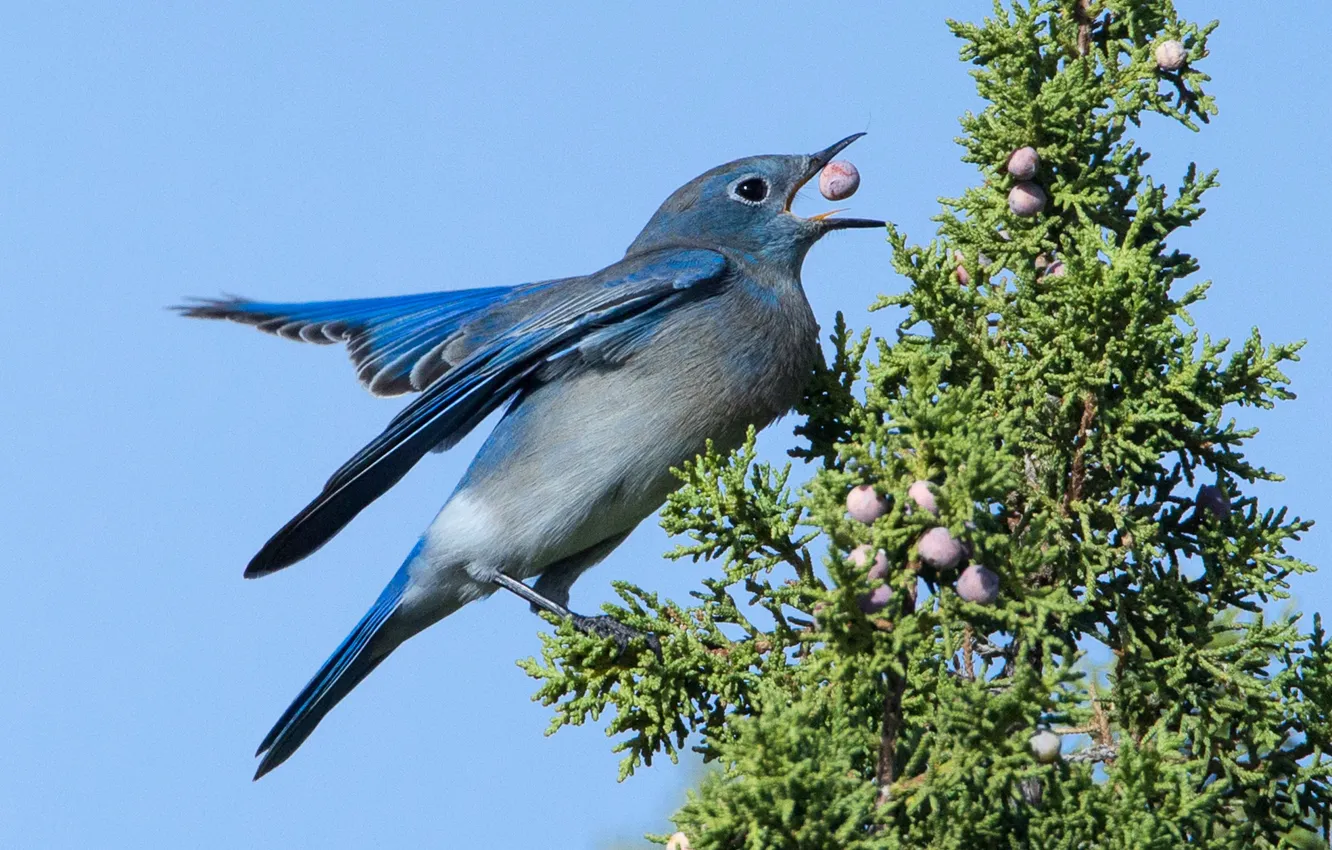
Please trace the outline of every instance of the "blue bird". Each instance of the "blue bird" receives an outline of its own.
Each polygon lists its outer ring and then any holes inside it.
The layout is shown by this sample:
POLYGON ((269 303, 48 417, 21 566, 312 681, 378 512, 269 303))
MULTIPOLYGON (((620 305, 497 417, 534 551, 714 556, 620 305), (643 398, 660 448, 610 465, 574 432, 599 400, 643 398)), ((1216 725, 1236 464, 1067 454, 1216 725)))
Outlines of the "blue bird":
POLYGON ((347 344, 361 382, 376 396, 420 392, 383 431, 334 473, 317 496, 269 540, 247 566, 245 577, 268 575, 313 554, 430 451, 448 450, 492 411, 506 410, 456 488, 372 607, 280 718, 259 746, 256 780, 288 759, 330 710, 404 641, 467 604, 504 587, 536 607, 573 620, 577 628, 625 643, 636 634, 609 617, 582 617, 565 608, 574 580, 616 548, 678 485, 670 470, 704 451, 707 439, 726 450, 741 444, 749 426, 764 427, 792 409, 820 356, 817 323, 800 284, 801 263, 812 244, 834 229, 883 227, 877 220, 794 215, 790 208, 797 191, 861 133, 811 155, 757 155, 718 166, 679 188, 662 204, 620 260, 593 274, 514 286, 315 303, 269 303, 244 299, 204 300, 176 308, 186 316, 234 320, 295 341, 347 344))

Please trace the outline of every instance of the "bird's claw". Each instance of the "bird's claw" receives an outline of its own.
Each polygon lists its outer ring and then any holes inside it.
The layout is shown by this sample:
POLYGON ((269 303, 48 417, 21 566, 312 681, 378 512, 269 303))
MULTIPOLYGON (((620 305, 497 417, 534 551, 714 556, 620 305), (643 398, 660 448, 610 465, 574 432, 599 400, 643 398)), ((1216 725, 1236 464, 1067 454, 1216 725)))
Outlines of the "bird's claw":
POLYGON ((574 614, 572 618, 572 624, 579 631, 589 635, 613 638, 622 657, 628 650, 630 641, 636 638, 642 638, 658 659, 662 660, 661 644, 656 635, 649 632, 644 632, 627 625, 607 615, 586 616, 574 614))

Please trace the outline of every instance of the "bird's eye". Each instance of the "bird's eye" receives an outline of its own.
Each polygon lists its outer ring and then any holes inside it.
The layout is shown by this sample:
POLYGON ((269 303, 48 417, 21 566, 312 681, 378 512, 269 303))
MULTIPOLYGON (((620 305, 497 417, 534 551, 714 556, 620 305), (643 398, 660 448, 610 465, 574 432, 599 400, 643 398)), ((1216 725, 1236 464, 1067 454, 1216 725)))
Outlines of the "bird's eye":
POLYGON ((754 204, 761 203, 767 196, 769 192, 769 186, 763 178, 752 177, 743 180, 734 187, 734 194, 743 201, 754 204))

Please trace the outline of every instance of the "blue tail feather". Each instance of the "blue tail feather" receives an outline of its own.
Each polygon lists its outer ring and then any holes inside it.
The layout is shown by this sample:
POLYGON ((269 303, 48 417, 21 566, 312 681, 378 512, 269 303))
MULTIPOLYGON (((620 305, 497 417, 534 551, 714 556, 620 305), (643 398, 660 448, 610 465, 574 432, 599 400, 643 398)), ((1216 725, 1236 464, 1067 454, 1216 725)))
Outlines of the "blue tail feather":
POLYGON ((300 303, 263 302, 237 297, 221 299, 198 299, 196 303, 175 308, 188 317, 234 320, 292 340, 321 344, 346 343, 361 382, 376 395, 395 395, 422 389, 450 365, 438 357, 432 357, 460 328, 480 312, 513 294, 513 287, 496 287, 376 298, 300 303))
MULTIPOLYGON (((386 647, 374 645, 374 639, 397 610, 409 580, 405 564, 385 589, 372 607, 290 705, 265 737, 255 754, 263 756, 253 779, 258 779, 287 760, 301 745, 330 710, 385 659, 397 644, 386 647)), ((419 553, 423 545, 421 540, 408 558, 408 563, 419 553)))

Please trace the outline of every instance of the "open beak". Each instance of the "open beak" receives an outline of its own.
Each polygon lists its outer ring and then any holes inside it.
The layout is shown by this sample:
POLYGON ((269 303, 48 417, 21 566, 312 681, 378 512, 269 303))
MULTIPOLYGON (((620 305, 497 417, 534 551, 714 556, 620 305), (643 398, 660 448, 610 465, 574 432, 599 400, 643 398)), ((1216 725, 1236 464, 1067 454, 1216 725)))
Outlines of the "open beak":
MULTIPOLYGON (((859 133, 847 137, 816 153, 809 155, 809 164, 807 172, 792 191, 787 200, 786 210, 790 212, 791 204, 797 191, 812 179, 844 149, 865 134, 859 133)), ((832 218, 836 213, 843 210, 834 210, 809 217, 806 221, 815 223, 825 232, 842 229, 859 228, 881 228, 886 225, 885 221, 856 218, 832 218)))

